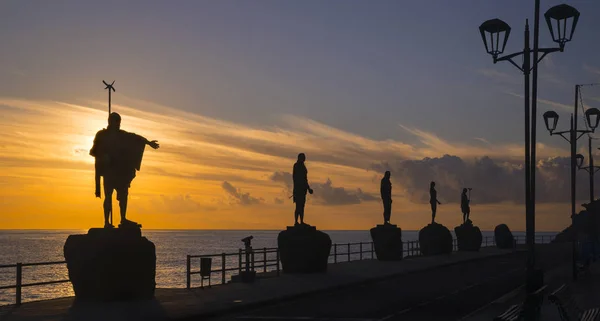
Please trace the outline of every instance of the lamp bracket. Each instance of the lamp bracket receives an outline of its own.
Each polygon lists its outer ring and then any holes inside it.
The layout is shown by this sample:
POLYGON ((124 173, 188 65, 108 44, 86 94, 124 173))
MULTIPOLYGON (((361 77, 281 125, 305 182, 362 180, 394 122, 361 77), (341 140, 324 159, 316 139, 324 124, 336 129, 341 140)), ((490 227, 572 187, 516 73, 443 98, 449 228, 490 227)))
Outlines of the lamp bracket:
POLYGON ((569 138, 564 134, 569 134, 570 136, 570 131, 563 131, 561 132, 552 132, 551 135, 559 135, 566 140, 569 144, 571 143, 570 138, 569 138))
POLYGON ((590 130, 578 130, 575 132, 580 134, 576 137, 576 141, 577 140, 583 136, 584 135, 588 133, 592 133, 594 131, 590 130))
MULTIPOLYGON (((564 50, 560 48, 540 48, 539 47, 538 52, 544 53, 539 57, 537 62, 540 63, 547 54, 555 52, 561 52, 564 50)), ((533 68, 532 66, 531 71, 533 68)))
POLYGON ((522 72, 525 72, 524 68, 519 66, 518 64, 514 62, 512 58, 522 55, 523 55, 524 52, 522 51, 520 52, 519 52, 507 55, 502 57, 496 58, 494 59, 494 63, 496 63, 498 61, 507 61, 514 65, 514 66, 522 72))

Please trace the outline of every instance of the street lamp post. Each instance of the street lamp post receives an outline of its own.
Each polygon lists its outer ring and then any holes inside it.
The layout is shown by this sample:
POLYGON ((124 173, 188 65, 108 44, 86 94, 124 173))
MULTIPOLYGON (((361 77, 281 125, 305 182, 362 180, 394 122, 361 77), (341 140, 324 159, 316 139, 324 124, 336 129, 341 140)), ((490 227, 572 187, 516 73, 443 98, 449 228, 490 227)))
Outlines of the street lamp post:
MULTIPOLYGON (((576 212, 576 168, 579 167, 583 160, 583 156, 578 157, 576 154, 576 148, 577 140, 583 135, 587 133, 593 133, 597 127, 600 120, 600 111, 595 108, 589 108, 585 113, 585 118, 591 129, 581 130, 577 129, 577 115, 578 105, 579 85, 575 85, 576 95, 574 110, 574 114, 571 114, 570 125, 570 130, 555 132, 559 117, 557 113, 553 111, 546 111, 543 116, 546 126, 551 135, 559 135, 565 139, 570 145, 570 153, 571 163, 570 167, 571 173, 571 214, 573 234, 575 236, 574 223, 576 212)), ((575 249, 576 240, 572 239, 572 273, 573 279, 577 279, 576 258, 576 247, 575 249)))
POLYGON ((571 40, 580 15, 578 11, 572 7, 565 4, 558 5, 549 9, 544 15, 546 21, 553 39, 559 46, 555 48, 539 48, 539 22, 540 0, 535 0, 533 50, 530 49, 530 37, 528 20, 526 20, 525 28, 524 47, 523 51, 499 57, 504 51, 511 29, 509 25, 500 19, 492 19, 484 22, 479 28, 481 36, 488 54, 492 55, 494 64, 500 61, 508 61, 524 74, 524 81, 525 159, 525 197, 527 254, 527 291, 532 292, 541 286, 543 282, 541 272, 534 269, 535 265, 535 180, 536 146, 537 85, 538 64, 547 54, 564 50, 565 44, 571 40), (518 56, 523 56, 523 64, 520 66, 512 59, 518 56), (567 23, 571 19, 570 32, 567 31, 567 23), (530 72, 533 72, 533 80, 530 88, 530 72), (532 97, 529 96, 531 88, 532 97), (542 53, 541 57, 537 56, 542 53))
POLYGON ((582 167, 584 159, 584 157, 581 153, 576 155, 578 169, 582 170, 586 170, 589 174, 590 194, 590 202, 594 202, 594 176, 597 171, 600 170, 600 166, 595 166, 592 153, 592 141, 593 139, 590 135, 588 138, 588 167, 582 167))

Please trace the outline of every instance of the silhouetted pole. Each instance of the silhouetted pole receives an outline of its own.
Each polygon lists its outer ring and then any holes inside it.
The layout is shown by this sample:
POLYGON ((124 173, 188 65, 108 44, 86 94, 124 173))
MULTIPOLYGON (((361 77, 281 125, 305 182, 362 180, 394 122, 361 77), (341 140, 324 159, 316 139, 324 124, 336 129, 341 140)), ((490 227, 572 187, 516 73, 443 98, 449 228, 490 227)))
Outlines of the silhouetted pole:
MULTIPOLYGON (((115 81, 113 80, 114 81, 110 84, 109 84, 103 80, 104 85, 106 86, 105 89, 108 89, 108 113, 110 117, 111 111, 111 92, 113 91, 117 92, 116 91, 113 86, 115 81)), ((111 207, 110 211, 109 220, 111 225, 113 224, 113 220, 112 201, 111 203, 111 207)))
MULTIPOLYGON (((530 35, 528 19, 526 19, 525 33, 524 38, 523 63, 524 82, 525 92, 524 98, 525 138, 525 171, 526 199, 525 204, 526 226, 526 243, 527 247, 526 280, 528 292, 533 292, 537 286, 534 282, 532 277, 535 264, 535 216, 533 204, 532 192, 535 181, 532 180, 532 170, 531 147, 536 144, 531 142, 530 113, 530 70, 531 66, 530 55, 530 35)), ((533 117, 535 120, 535 113, 533 117)))
MULTIPOLYGON (((576 195, 576 149, 577 135, 576 128, 576 117, 574 121, 573 113, 571 115, 570 139, 571 155, 571 210, 572 214, 571 215, 572 223, 571 227, 575 235, 575 224, 574 226, 576 211, 575 199, 576 195)), ((576 259, 576 240, 574 236, 572 244, 572 275, 574 280, 578 279, 577 278, 576 259)), ((577 100, 576 98, 575 113, 577 109, 577 100)))
POLYGON ((479 28, 487 53, 492 55, 494 63, 501 61, 507 61, 519 69, 524 74, 525 108, 525 198, 527 254, 527 291, 532 292, 542 285, 543 279, 542 271, 535 269, 535 183, 536 157, 536 146, 537 92, 538 68, 539 62, 548 54, 564 50, 565 44, 571 40, 580 14, 576 9, 565 4, 555 6, 549 9, 544 15, 554 42, 558 43, 559 47, 549 48, 539 48, 539 28, 540 0, 535 0, 534 19, 533 52, 533 63, 531 55, 529 28, 528 22, 526 20, 524 46, 523 51, 514 53, 499 57, 504 51, 511 29, 507 23, 499 19, 490 19, 481 24, 479 28), (567 34, 566 22, 569 18, 573 18, 572 22, 571 33, 567 34), (518 56, 523 56, 523 64, 519 65, 512 59, 518 56), (530 86, 530 72, 533 72, 533 79, 530 86), (499 39, 502 34, 504 39, 499 39), (531 111, 528 109, 531 104, 531 111))
POLYGON ((113 86, 115 81, 114 81, 110 84, 109 84, 103 80, 104 85, 106 86, 105 89, 108 89, 108 112, 110 116, 111 110, 111 91, 116 91, 113 86))
POLYGON ((594 202, 594 179, 595 169, 593 161, 592 148, 592 137, 588 135, 588 140, 589 160, 589 171, 590 191, 590 202, 594 202))
MULTIPOLYGON (((578 130, 577 125, 577 116, 580 87, 582 85, 575 85, 575 94, 574 113, 571 114, 570 125, 570 130, 566 131, 554 132, 559 117, 557 113, 553 111, 548 111, 544 113, 544 119, 547 127, 551 135, 560 135, 569 142, 571 149, 571 214, 572 224, 571 226, 573 238, 572 243, 572 275, 574 280, 577 279, 576 256, 576 249, 577 235, 574 224, 576 213, 576 168, 580 166, 577 162, 578 155, 576 153, 577 140, 585 134, 594 132, 598 125, 598 117, 600 117, 600 110, 594 108, 590 108, 585 112, 585 116, 589 129, 578 130), (566 133, 570 133, 568 137, 565 136, 566 133)), ((593 175, 594 168, 589 168, 593 175)), ((583 162, 583 156, 579 155, 581 159, 583 162)))

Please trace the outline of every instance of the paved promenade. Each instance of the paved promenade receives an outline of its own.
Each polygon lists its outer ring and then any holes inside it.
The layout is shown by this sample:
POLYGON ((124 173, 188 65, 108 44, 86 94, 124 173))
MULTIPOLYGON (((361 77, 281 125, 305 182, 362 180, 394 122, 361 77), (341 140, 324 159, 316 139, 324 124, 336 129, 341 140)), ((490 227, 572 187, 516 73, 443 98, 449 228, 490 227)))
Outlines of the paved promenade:
POLYGON ((209 289, 156 289, 156 300, 130 303, 88 304, 73 304, 73 298, 67 298, 27 303, 11 309, 2 309, 0 321, 66 320, 108 320, 112 321, 129 320, 196 320, 209 317, 222 317, 225 312, 229 315, 287 301, 291 301, 321 293, 355 288, 375 282, 380 282, 397 277, 455 266, 502 257, 514 257, 519 254, 514 251, 500 250, 493 248, 486 248, 478 252, 457 252, 447 255, 427 257, 418 257, 396 262, 381 262, 374 260, 356 261, 329 265, 327 273, 304 275, 284 275, 273 278, 261 279, 253 284, 237 283, 215 286, 209 289))
MULTIPOLYGON (((548 287, 541 310, 541 320, 546 321, 559 321, 561 320, 556 306, 548 300, 548 295, 563 284, 569 284, 571 288, 576 301, 582 309, 595 308, 600 307, 600 262, 592 263, 589 273, 581 274, 576 281, 572 281, 571 264, 566 264, 546 274, 545 279, 545 283, 548 287)), ((502 313, 512 305, 523 303, 525 296, 524 288, 520 288, 487 305, 460 321, 491 321, 496 316, 502 313)))

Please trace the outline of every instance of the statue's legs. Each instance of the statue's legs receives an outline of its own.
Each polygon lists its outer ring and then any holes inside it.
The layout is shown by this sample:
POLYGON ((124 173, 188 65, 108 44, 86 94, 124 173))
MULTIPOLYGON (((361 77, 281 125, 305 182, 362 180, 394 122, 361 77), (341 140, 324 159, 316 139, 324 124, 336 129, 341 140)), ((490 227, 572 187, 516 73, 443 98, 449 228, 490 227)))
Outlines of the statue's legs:
POLYGON ((304 222, 304 209, 306 200, 306 196, 304 195, 298 195, 294 197, 296 205, 295 214, 295 223, 298 223, 298 218, 300 218, 300 223, 303 224, 304 222))
POLYGON ((104 192, 105 198, 103 203, 104 213, 105 223, 105 227, 110 227, 112 226, 109 220, 111 211, 112 209, 112 201, 113 187, 110 183, 109 181, 108 184, 105 177, 104 182, 104 192))
POLYGON ((391 216, 391 207, 392 203, 390 198, 389 200, 386 199, 383 200, 384 212, 384 223, 389 223, 391 216))
POLYGON ((429 203, 431 204, 432 216, 432 225, 435 221, 436 212, 437 208, 437 203, 435 202, 431 202, 433 203, 429 203))
POLYGON ((117 199, 119 202, 120 213, 121 219, 121 223, 123 223, 127 221, 126 216, 127 205, 128 195, 128 188, 126 187, 120 187, 116 189, 117 191, 117 199))

